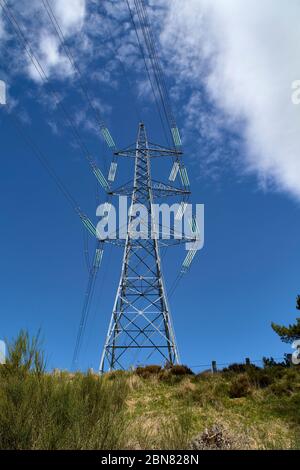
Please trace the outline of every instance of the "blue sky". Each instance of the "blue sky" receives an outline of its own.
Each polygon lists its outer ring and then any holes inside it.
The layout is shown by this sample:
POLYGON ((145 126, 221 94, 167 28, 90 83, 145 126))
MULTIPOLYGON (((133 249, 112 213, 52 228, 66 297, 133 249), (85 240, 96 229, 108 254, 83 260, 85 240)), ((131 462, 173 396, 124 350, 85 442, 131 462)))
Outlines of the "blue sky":
MULTIPOLYGON (((254 38, 262 34, 271 42, 282 30, 285 19, 277 1, 275 11, 277 29, 270 25, 268 11, 262 12, 258 2, 253 2, 248 17, 238 10, 244 28, 233 27, 235 38, 227 31, 229 19, 221 5, 212 7, 205 1, 193 1, 179 15, 175 3, 159 0, 150 11, 157 28, 157 39, 168 73, 167 77, 174 109, 183 137, 186 162, 191 182, 193 202, 205 204, 205 247, 197 256, 188 275, 184 278, 170 301, 177 340, 182 362, 192 365, 209 364, 212 359, 224 363, 265 356, 280 357, 291 348, 282 344, 270 327, 271 321, 289 323, 296 317, 295 298, 299 291, 300 254, 298 244, 300 232, 299 202, 299 159, 297 151, 300 109, 291 104, 289 97, 291 81, 296 79, 296 55, 289 57, 289 73, 269 88, 266 75, 274 76, 275 66, 288 60, 282 49, 277 55, 266 46, 264 52, 269 59, 267 68, 257 57, 254 38), (236 42, 247 41, 249 57, 236 49, 236 42), (214 24, 226 39, 227 50, 219 45, 214 24), (243 68, 248 71, 246 97, 240 91, 241 83, 245 84, 243 68), (206 28, 206 48, 198 34, 199 26, 206 28), (192 18, 199 8, 203 14, 198 25, 192 18), (234 57, 237 62, 233 72, 229 67, 234 57), (267 118, 260 118, 264 110, 267 118)), ((8 83, 8 106, 0 109, 1 154, 1 258, 0 281, 1 338, 14 338, 22 327, 33 333, 41 331, 49 367, 70 368, 88 273, 84 262, 83 233, 81 222, 16 130, 12 116, 17 116, 25 130, 48 156, 50 162, 86 213, 95 221, 96 191, 102 201, 104 197, 89 168, 47 86, 39 81, 2 14, 0 24, 1 58, 0 77, 8 83)), ((125 8, 106 0, 100 12, 94 2, 74 1, 72 12, 63 1, 55 0, 52 4, 96 106, 119 146, 126 146, 135 141, 139 118, 144 119, 151 141, 166 144, 125 8)), ((105 173, 109 167, 111 156, 105 146, 85 99, 80 93, 78 82, 51 30, 40 1, 28 2, 9 2, 56 90, 77 124, 81 136, 105 173)), ((97 368, 111 312, 119 275, 122 250, 107 245, 80 358, 80 366, 97 368)), ((171 285, 185 255, 184 249, 171 248, 163 261, 167 285, 171 285)), ((292 2, 285 14, 292 18, 296 3, 292 2)), ((235 14, 241 2, 237 0, 229 4, 235 14)), ((168 166, 162 165, 156 172, 168 174, 168 166)), ((291 22, 289 29, 292 42, 296 35, 291 22)), ((122 172, 130 172, 123 163, 122 172)))

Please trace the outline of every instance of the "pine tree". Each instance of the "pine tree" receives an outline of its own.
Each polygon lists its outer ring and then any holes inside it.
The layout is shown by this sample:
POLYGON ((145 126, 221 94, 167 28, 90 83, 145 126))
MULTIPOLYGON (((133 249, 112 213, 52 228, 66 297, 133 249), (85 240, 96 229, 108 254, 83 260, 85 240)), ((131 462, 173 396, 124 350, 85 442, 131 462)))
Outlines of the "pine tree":
MULTIPOLYGON (((300 339, 300 318, 296 318, 296 323, 288 326, 281 326, 274 323, 272 323, 272 327, 275 332, 279 335, 282 341, 287 343, 291 343, 296 340, 300 339)), ((297 303, 296 307, 300 312, 300 294, 297 298, 297 303)))

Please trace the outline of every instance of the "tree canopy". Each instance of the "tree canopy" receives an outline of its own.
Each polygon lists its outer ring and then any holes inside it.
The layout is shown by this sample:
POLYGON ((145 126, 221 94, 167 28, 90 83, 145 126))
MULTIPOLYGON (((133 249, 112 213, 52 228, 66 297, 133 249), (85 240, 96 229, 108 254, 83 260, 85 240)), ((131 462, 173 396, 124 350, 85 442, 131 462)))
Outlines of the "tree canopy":
MULTIPOLYGON (((288 326, 283 326, 272 323, 272 327, 274 331, 278 334, 283 342, 290 343, 294 342, 296 340, 300 339, 300 318, 296 318, 296 323, 292 324, 288 326)), ((300 312, 300 294, 297 298, 297 302, 296 307, 300 312)))

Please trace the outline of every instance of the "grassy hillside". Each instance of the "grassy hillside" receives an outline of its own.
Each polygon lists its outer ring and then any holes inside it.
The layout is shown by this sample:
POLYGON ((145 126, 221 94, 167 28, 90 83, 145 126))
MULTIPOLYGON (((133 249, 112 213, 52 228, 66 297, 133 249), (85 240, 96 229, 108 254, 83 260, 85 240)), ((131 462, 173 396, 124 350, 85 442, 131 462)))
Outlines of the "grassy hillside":
POLYGON ((35 342, 30 343, 27 336, 23 335, 10 350, 10 356, 6 365, 0 367, 0 449, 197 449, 207 448, 268 449, 300 449, 300 367, 272 366, 257 370, 254 366, 237 366, 227 371, 211 374, 190 375, 188 370, 180 366, 166 371, 154 366, 131 372, 119 372, 109 373, 101 377, 91 374, 45 373, 42 359, 35 342))

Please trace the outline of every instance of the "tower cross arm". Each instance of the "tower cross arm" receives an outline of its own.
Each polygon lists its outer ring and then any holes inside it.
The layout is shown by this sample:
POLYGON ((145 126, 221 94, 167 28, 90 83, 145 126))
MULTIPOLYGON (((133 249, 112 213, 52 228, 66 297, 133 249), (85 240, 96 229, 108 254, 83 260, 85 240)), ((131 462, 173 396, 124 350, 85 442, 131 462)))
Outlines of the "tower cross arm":
MULTIPOLYGON (((182 156, 183 152, 179 149, 175 149, 167 148, 152 144, 147 149, 144 149, 145 153, 147 150, 147 155, 149 158, 168 157, 177 158, 182 156)), ((119 157, 123 157, 136 158, 136 151, 143 152, 143 150, 134 146, 121 150, 115 151, 114 155, 119 157)))
MULTIPOLYGON (((173 186, 163 182, 152 180, 151 189, 154 197, 177 196, 186 196, 190 195, 190 190, 184 188, 182 189, 173 186)), ((112 188, 108 193, 114 196, 116 195, 121 196, 130 196, 134 188, 134 181, 132 180, 123 185, 116 188, 112 188)))

